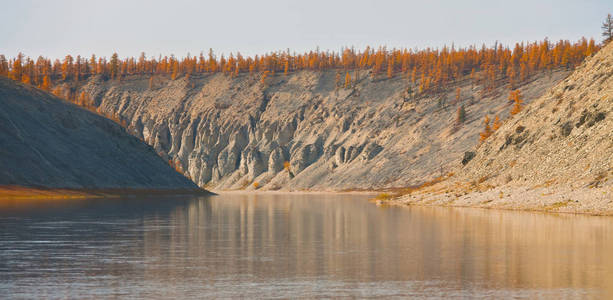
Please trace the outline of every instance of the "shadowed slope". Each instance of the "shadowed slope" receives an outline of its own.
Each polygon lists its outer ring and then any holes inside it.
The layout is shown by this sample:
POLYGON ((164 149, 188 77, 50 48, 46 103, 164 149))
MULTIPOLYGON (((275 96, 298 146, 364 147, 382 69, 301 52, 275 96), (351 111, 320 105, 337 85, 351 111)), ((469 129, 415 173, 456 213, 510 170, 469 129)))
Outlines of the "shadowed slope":
POLYGON ((197 186, 170 167, 148 146, 129 134, 117 124, 107 119, 59 99, 35 88, 16 83, 4 77, 0 77, 0 185, 14 185, 37 186, 57 188, 89 188, 180 189, 193 189, 197 186))

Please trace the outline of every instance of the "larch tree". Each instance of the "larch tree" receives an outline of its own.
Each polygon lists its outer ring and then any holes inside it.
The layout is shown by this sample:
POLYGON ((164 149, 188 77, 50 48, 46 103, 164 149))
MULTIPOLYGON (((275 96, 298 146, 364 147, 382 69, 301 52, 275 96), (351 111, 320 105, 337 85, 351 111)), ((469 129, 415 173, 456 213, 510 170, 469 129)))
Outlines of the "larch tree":
POLYGON ((460 101, 461 97, 461 88, 457 87, 459 88, 456 88, 455 98, 455 102, 458 103, 460 101))
POLYGON ((117 53, 113 53, 112 57, 111 55, 110 66, 110 75, 113 79, 117 77, 119 72, 119 62, 118 55, 117 53))
POLYGON ((522 109, 523 98, 522 100, 521 95, 521 94, 519 90, 516 90, 513 96, 514 105, 510 112, 511 116, 512 115, 518 114, 522 109))
POLYGON ((495 131, 499 129, 502 124, 501 119, 500 121, 499 115, 496 115, 493 123, 492 124, 492 130, 495 131))
POLYGON ((458 109, 456 115, 456 124, 459 124, 457 125, 464 123, 466 119, 466 111, 464 105, 461 105, 458 109))
POLYGON ((344 88, 346 89, 351 88, 351 75, 347 71, 345 78, 344 88))
POLYGON ((9 69, 8 62, 6 59, 7 58, 3 55, 0 55, 0 75, 7 76, 8 76, 9 69))
POLYGON ((42 89, 46 91, 49 91, 51 86, 51 83, 48 75, 44 75, 42 83, 40 87, 42 89))
POLYGON ((602 35, 604 39, 603 43, 606 44, 612 41, 613 39, 613 18, 611 14, 608 14, 602 26, 602 31, 603 29, 602 35))
POLYGON ((489 116, 486 115, 484 120, 484 124, 485 126, 484 131, 480 133, 480 141, 482 142, 486 140, 493 132, 490 126, 490 121, 489 116))
POLYGON ((394 62, 393 58, 391 58, 388 60, 387 69, 387 76, 388 78, 392 78, 394 74, 394 62))
POLYGON ((9 71, 9 78, 10 78, 16 81, 21 81, 21 79, 23 71, 22 66, 23 54, 19 53, 16 59, 13 60, 12 69, 10 73, 9 71))

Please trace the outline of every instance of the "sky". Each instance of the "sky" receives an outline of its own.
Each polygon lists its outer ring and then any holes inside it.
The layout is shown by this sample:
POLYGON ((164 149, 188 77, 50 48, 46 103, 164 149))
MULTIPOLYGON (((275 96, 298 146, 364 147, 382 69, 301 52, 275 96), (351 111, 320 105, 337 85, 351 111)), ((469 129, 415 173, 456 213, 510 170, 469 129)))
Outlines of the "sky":
POLYGON ((196 55, 211 48, 219 55, 239 52, 244 55, 252 55, 287 49, 297 53, 316 49, 336 51, 351 46, 362 49, 368 45, 377 47, 384 44, 389 48, 435 48, 453 44, 459 47, 473 45, 493 45, 496 41, 511 46, 517 42, 541 40, 546 37, 553 41, 561 39, 577 40, 583 36, 601 41, 600 27, 608 12, 613 14, 613 0, 515 0, 511 1, 439 0, 404 1, 370 0, 337 1, 331 0, 253 0, 249 1, 223 0, 214 1, 156 0, 82 0, 78 1, 62 0, 0 0, 0 53, 12 57, 21 52, 30 57, 62 58, 67 54, 88 56, 92 54, 109 57, 116 51, 120 57, 138 56, 144 51, 148 57, 173 54, 181 58, 188 54, 196 55))

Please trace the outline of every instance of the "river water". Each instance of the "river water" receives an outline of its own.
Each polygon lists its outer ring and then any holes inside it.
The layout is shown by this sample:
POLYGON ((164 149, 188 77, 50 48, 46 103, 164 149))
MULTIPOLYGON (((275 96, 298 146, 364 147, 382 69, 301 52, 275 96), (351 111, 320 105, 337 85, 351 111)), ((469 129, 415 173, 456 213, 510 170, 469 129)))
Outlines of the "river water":
POLYGON ((517 298, 613 298, 613 218, 473 209, 417 207, 377 207, 363 195, 300 194, 229 194, 208 197, 172 197, 31 201, 26 202, 0 201, 0 298, 176 298, 296 298, 345 297, 517 298))

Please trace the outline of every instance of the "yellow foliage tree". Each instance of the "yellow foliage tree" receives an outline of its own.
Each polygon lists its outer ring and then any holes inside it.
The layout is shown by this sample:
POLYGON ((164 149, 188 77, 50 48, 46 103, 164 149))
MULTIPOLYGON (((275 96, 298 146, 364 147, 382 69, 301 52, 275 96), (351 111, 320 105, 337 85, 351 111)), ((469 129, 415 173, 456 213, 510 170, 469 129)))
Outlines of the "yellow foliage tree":
POLYGON ((522 105, 523 101, 521 98, 521 94, 519 90, 516 90, 514 94, 513 92, 513 97, 514 105, 510 112, 511 115, 514 115, 519 113, 522 109, 522 105))
POLYGON ((485 126, 484 131, 480 133, 480 141, 482 142, 486 140, 493 132, 490 126, 490 121, 489 116, 486 115, 484 120, 484 124, 485 126))
POLYGON ((492 126, 493 131, 495 131, 499 129, 501 127, 502 123, 500 120, 499 115, 496 115, 493 123, 492 126))
POLYGON ((347 72, 345 78, 345 82, 344 87, 345 89, 350 88, 351 88, 351 77, 349 73, 350 72, 347 72))

